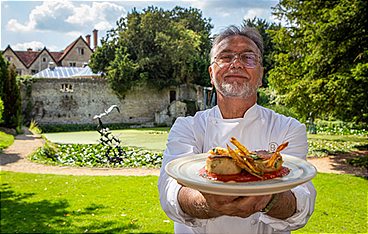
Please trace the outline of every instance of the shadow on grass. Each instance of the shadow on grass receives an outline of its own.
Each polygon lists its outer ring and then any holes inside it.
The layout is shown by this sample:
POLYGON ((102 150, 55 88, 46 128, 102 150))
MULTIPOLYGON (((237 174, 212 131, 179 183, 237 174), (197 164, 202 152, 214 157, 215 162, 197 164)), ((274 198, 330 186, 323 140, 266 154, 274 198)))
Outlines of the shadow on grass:
POLYGON ((69 203, 65 200, 52 200, 30 201, 35 194, 36 193, 25 193, 21 194, 16 192, 7 184, 2 184, 0 192, 1 192, 1 233, 75 233, 92 232, 103 233, 107 232, 111 233, 131 231, 137 232, 138 226, 133 223, 122 223, 114 221, 104 221, 94 219, 94 222, 89 222, 91 215, 97 211, 104 209, 104 206, 96 204, 92 204, 81 212, 69 214, 69 203), (88 222, 87 225, 80 224, 88 222), (119 228, 111 228, 115 226, 119 228))

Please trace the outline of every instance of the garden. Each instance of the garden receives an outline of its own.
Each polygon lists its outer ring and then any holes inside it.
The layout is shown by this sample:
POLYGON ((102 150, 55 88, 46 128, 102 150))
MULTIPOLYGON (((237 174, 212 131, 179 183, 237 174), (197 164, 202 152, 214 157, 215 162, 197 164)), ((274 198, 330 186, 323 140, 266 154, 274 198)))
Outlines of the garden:
MULTIPOLYGON (((173 233, 173 223, 160 208, 157 187, 158 176, 82 176, 16 173, 2 171, 1 176, 1 232, 38 233, 70 233, 93 232, 136 233, 173 233)), ((168 134, 170 128, 153 128, 151 129, 132 129, 112 130, 112 134, 120 138, 126 155, 123 162, 116 164, 109 164, 106 160, 104 146, 98 143, 99 137, 96 131, 46 133, 42 135, 48 141, 45 145, 30 156, 30 160, 40 163, 52 165, 66 165, 74 167, 108 167, 119 168, 130 167, 145 168, 160 168, 162 154, 168 134), (77 145, 78 139, 83 143, 77 145)), ((315 211, 307 225, 294 233, 363 233, 367 231, 366 210, 368 184, 366 178, 349 175, 318 173, 313 182, 318 192, 315 211)), ((364 130, 354 134, 341 134, 341 129, 335 127, 328 130, 318 127, 319 134, 309 134, 310 157, 323 157, 334 154, 348 154, 360 150, 366 152, 368 143, 367 134, 364 130), (339 136, 335 131, 340 131, 339 136)), ((360 157, 359 162, 365 162, 360 157)))

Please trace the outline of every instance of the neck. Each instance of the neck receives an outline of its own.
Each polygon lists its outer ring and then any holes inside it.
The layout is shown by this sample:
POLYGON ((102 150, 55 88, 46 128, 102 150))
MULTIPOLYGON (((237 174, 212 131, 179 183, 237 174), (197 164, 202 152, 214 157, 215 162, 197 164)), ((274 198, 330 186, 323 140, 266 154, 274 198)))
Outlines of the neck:
POLYGON ((257 99, 256 95, 254 95, 246 99, 242 98, 225 97, 223 96, 218 92, 217 93, 217 103, 221 112, 223 118, 225 119, 242 118, 248 109, 254 105, 256 103, 257 99))

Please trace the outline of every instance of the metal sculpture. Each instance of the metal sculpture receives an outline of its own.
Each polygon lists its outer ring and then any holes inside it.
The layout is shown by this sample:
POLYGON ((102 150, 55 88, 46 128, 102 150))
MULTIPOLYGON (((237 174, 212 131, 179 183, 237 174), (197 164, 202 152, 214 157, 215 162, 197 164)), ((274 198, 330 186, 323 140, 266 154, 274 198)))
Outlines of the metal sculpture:
POLYGON ((126 153, 122 148, 120 144, 121 143, 120 139, 114 136, 109 129, 103 125, 101 118, 108 115, 115 107, 120 114, 120 111, 117 105, 112 105, 106 110, 102 113, 93 117, 93 119, 97 119, 98 121, 97 131, 99 132, 100 136, 100 143, 108 147, 107 151, 106 151, 105 155, 110 163, 115 164, 121 164, 126 153), (112 156, 109 155, 112 154, 112 156))

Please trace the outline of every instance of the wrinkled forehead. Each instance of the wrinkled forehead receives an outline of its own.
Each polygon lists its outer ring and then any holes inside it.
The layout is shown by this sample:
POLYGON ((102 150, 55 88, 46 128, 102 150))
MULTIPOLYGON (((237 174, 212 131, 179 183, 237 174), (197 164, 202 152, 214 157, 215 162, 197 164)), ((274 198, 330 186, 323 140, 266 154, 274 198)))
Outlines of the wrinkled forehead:
POLYGON ((231 36, 224 39, 218 44, 213 48, 213 51, 212 56, 215 56, 220 53, 225 52, 253 52, 259 55, 260 55, 260 51, 256 44, 250 39, 247 37, 239 35, 233 35, 235 36, 231 36))

